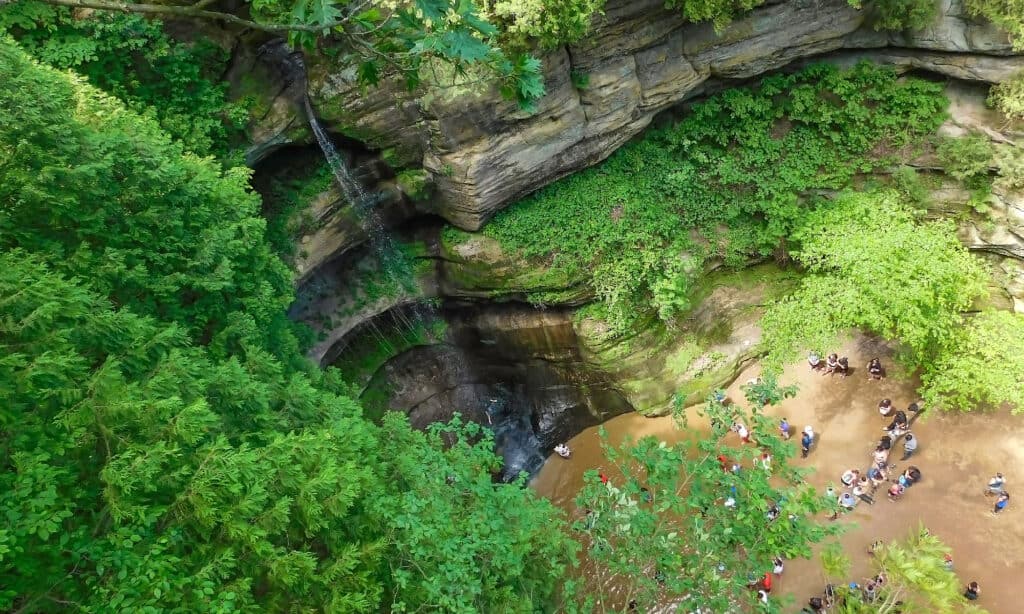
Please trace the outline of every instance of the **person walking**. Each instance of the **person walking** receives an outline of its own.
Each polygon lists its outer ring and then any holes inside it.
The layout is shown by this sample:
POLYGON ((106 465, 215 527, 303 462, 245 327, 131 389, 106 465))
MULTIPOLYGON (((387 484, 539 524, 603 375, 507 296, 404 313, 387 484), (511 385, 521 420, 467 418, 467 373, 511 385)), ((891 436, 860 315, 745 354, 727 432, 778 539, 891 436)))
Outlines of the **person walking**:
POLYGON ((790 425, 787 420, 788 419, 784 418, 780 421, 779 428, 781 436, 784 440, 789 440, 791 436, 790 425))
POLYGON ((814 441, 814 432, 812 426, 806 426, 802 433, 801 442, 801 452, 802 458, 807 458, 814 441))
POLYGON ((918 446, 918 439, 914 437, 911 433, 907 433, 904 442, 904 453, 900 460, 904 461, 910 458, 916 450, 918 446))
POLYGON ((773 560, 773 573, 778 576, 782 575, 784 571, 784 562, 782 557, 775 557, 773 560))
POLYGON ((963 595, 966 599, 971 600, 976 600, 979 598, 981 591, 978 582, 972 581, 966 586, 965 591, 963 595))

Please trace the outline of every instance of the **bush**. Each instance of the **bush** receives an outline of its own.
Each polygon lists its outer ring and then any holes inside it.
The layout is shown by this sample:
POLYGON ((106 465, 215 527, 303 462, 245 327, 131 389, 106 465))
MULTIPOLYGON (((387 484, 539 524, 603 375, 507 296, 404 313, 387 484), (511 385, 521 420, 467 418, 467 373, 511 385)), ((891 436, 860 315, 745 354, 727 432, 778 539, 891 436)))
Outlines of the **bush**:
POLYGON ((1024 70, 1003 82, 992 86, 988 99, 988 103, 997 109, 1010 120, 1024 120, 1024 70))
POLYGON ((992 146, 988 138, 980 134, 975 133, 961 138, 943 138, 939 143, 936 153, 946 172, 955 178, 969 183, 988 174, 993 155, 992 146))
POLYGON ((735 16, 763 4, 766 0, 666 0, 665 7, 679 9, 685 18, 692 22, 699 22, 708 21, 712 23, 716 30, 721 30, 732 21, 735 16))
POLYGON ((995 162, 998 169, 998 177, 995 182, 995 186, 1005 190, 1024 190, 1024 151, 1021 147, 1013 146, 1006 146, 998 150, 995 157, 995 162))
POLYGON ((938 14, 938 0, 876 0, 873 5, 874 13, 874 29, 879 30, 889 30, 896 31, 921 29, 933 22, 938 14))
POLYGON ((1016 50, 1024 50, 1024 0, 965 0, 965 6, 970 14, 976 17, 985 17, 1008 33, 1016 50))

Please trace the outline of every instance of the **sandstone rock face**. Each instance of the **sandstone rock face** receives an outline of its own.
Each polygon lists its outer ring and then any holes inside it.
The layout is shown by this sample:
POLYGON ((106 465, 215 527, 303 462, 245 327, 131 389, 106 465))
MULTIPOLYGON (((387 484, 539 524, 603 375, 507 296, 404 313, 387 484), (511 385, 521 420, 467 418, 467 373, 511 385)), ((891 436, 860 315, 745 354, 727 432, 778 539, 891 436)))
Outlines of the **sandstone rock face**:
POLYGON ((521 471, 535 472, 554 446, 588 427, 632 409, 605 376, 582 361, 569 310, 539 310, 523 305, 492 305, 455 308, 444 313, 449 326, 443 342, 411 348, 390 360, 375 374, 363 396, 385 397, 383 409, 406 412, 414 426, 422 428, 434 422, 449 420, 454 412, 493 429, 499 453, 504 457, 503 478, 510 481, 521 471))
MULTIPOLYGON (((352 70, 338 70, 322 57, 308 58, 309 92, 318 113, 331 129, 362 141, 398 166, 421 166, 433 174, 436 184, 435 211, 460 228, 478 230, 494 213, 515 200, 559 178, 600 161, 647 126, 657 112, 736 79, 748 78, 801 61, 828 59, 843 63, 866 59, 907 69, 928 70, 960 79, 997 83, 1024 67, 1024 57, 1014 54, 1005 33, 966 15, 960 0, 941 0, 939 18, 921 31, 898 33, 878 32, 845 0, 793 0, 761 6, 717 33, 710 25, 685 23, 676 11, 665 10, 663 0, 608 0, 604 15, 596 19, 594 31, 581 42, 549 53, 544 59, 547 94, 532 113, 525 113, 490 90, 458 85, 409 94, 400 83, 389 82, 364 91, 356 85, 352 70)), ((298 136, 282 102, 268 111, 267 119, 252 130, 254 158, 298 136)))

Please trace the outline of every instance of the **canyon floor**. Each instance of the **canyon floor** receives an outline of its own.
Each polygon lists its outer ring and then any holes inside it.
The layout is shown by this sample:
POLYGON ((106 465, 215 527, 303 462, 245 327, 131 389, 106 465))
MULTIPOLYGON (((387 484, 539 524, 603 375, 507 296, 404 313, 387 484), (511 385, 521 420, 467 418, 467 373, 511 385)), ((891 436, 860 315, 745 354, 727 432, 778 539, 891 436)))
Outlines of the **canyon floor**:
MULTIPOLYGON (((850 577, 839 580, 863 582, 870 572, 869 546, 873 541, 903 538, 922 524, 951 547, 960 583, 977 580, 983 591, 978 604, 994 614, 1009 614, 1021 611, 1018 582, 1024 559, 1024 494, 1011 498, 1011 504, 999 517, 991 513, 993 499, 983 496, 984 484, 997 470, 1004 473, 1011 496, 1024 481, 1024 416, 1012 416, 1005 410, 992 413, 949 414, 925 412, 911 427, 920 444, 912 460, 901 463, 902 441, 895 446, 890 460, 901 471, 912 463, 920 468, 924 477, 898 502, 890 502, 880 488, 875 505, 861 504, 837 521, 851 525, 840 540, 853 562, 850 577)), ((819 438, 808 459, 796 459, 794 463, 815 468, 809 482, 823 488, 830 483, 839 484, 839 477, 846 468, 866 468, 885 421, 876 410, 879 400, 889 397, 900 410, 915 400, 916 379, 899 376, 888 349, 870 338, 858 337, 840 350, 854 368, 848 378, 824 376, 810 370, 805 362, 788 366, 780 382, 799 384, 799 394, 768 410, 767 414, 787 418, 797 433, 806 423, 814 426, 819 438), (890 372, 884 381, 867 381, 865 365, 872 356, 880 356, 890 372)), ((573 514, 573 498, 582 484, 582 471, 602 464, 597 428, 588 429, 571 440, 572 459, 549 458, 531 486, 573 514)), ((810 595, 820 594, 825 583, 818 560, 787 560, 785 572, 775 585, 774 597, 792 596, 784 611, 798 611, 810 595)), ((627 436, 653 435, 670 442, 684 437, 670 417, 646 418, 632 412, 604 423, 612 444, 627 436)), ((749 367, 728 390, 730 399, 742 401, 741 384, 758 375, 759 366, 749 367)), ((693 428, 707 428, 691 420, 693 428)), ((796 435, 790 445, 800 446, 796 435)))

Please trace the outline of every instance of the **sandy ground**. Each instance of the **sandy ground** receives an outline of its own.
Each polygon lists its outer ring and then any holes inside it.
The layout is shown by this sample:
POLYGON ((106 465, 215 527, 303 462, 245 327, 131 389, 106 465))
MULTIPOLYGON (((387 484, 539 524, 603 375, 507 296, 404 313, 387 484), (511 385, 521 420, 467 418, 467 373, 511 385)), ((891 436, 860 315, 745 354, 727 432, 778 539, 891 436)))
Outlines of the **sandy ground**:
MULTIPOLYGON (((1024 611, 1016 584, 1024 563, 1024 488, 999 517, 991 513, 993 500, 983 495, 984 484, 998 470, 1008 478, 1007 490, 1014 495, 1018 484, 1024 484, 1024 417, 1002 412, 994 414, 925 414, 913 424, 912 431, 919 440, 919 447, 911 461, 901 462, 902 442, 896 445, 890 458, 900 472, 912 463, 921 469, 924 478, 898 502, 889 502, 880 489, 873 507, 862 503, 838 521, 850 525, 840 540, 854 561, 850 579, 861 583, 871 570, 867 548, 875 539, 888 540, 905 536, 922 524, 952 548, 956 572, 963 583, 978 580, 983 591, 979 604, 994 614, 1016 614, 1024 611)), ((864 366, 872 356, 880 356, 887 367, 893 364, 886 349, 865 338, 858 338, 839 352, 850 357, 853 373, 847 378, 823 376, 809 370, 805 363, 789 366, 781 379, 783 384, 796 383, 801 387, 798 396, 768 410, 768 414, 787 418, 796 431, 810 423, 818 434, 817 445, 808 459, 795 461, 816 469, 809 481, 822 489, 829 483, 840 484, 839 477, 846 468, 865 469, 886 422, 877 412, 878 401, 888 396, 900 410, 915 400, 916 380, 895 378, 894 368, 883 382, 867 380, 864 366)), ((584 470, 602 464, 597 428, 586 430, 571 441, 572 459, 550 458, 533 482, 533 488, 569 511, 584 470)), ((788 560, 783 577, 776 584, 775 595, 793 594, 796 612, 809 596, 821 593, 824 582, 817 560, 788 560)), ((648 419, 628 413, 604 424, 613 444, 626 436, 654 435, 671 442, 682 437, 669 418, 648 419)), ((745 371, 729 389, 730 399, 743 400, 739 385, 758 374, 756 366, 745 371)), ((797 436, 791 445, 799 446, 797 436)))

